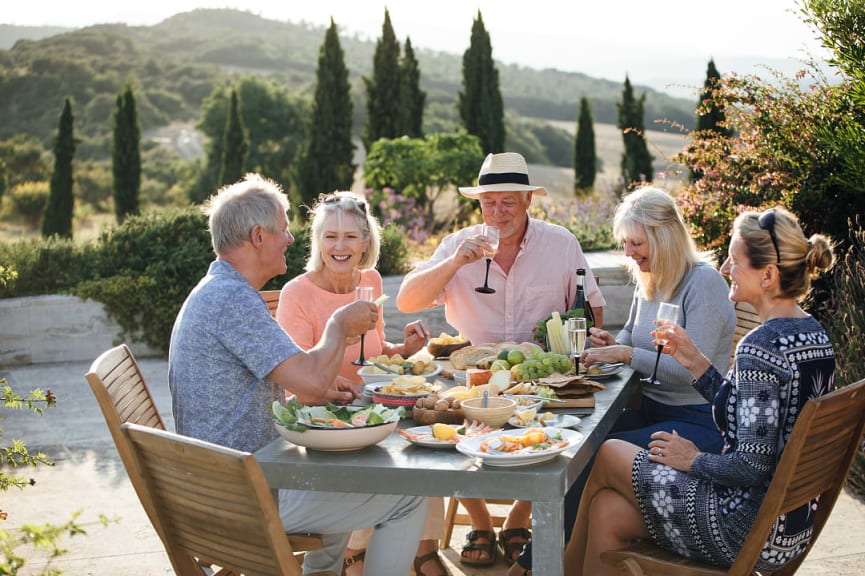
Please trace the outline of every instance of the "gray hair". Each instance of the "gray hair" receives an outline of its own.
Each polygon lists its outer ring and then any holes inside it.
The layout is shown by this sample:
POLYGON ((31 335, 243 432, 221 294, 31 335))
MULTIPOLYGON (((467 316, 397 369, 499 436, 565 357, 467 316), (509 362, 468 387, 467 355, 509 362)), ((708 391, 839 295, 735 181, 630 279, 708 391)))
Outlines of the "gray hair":
POLYGON ((335 213, 340 216, 349 215, 355 218, 362 231, 366 247, 358 265, 358 269, 365 270, 375 268, 379 257, 381 240, 381 228, 379 222, 370 212, 369 207, 365 200, 352 192, 344 191, 338 191, 331 194, 323 195, 311 210, 312 220, 310 234, 310 255, 305 267, 308 272, 319 271, 325 266, 321 256, 321 246, 324 222, 327 216, 335 213))
POLYGON ((219 256, 229 250, 240 246, 250 239, 250 234, 253 228, 258 225, 272 233, 280 232, 280 215, 288 212, 290 208, 289 201, 278 184, 257 174, 249 173, 240 181, 223 187, 206 201, 203 208, 204 214, 208 216, 213 250, 219 256))

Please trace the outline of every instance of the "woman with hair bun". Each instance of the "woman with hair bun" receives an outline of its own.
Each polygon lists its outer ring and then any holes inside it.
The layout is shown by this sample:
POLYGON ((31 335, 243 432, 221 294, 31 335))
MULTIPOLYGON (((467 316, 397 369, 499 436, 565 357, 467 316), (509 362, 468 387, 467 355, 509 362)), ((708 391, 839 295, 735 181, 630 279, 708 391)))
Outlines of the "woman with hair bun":
MULTIPOLYGON (((731 279, 729 298, 735 302, 747 302, 756 309, 762 324, 745 336, 736 348, 733 366, 725 379, 692 342, 685 328, 670 324, 656 327, 656 333, 664 329, 668 342, 663 349, 693 375, 693 387, 714 404, 714 417, 725 446, 721 454, 702 453, 694 444, 674 431, 654 433, 647 449, 619 440, 609 440, 601 446, 582 498, 573 534, 566 550, 566 573, 570 575, 616 573, 600 561, 602 551, 626 547, 632 539, 650 539, 657 545, 689 558, 725 567, 731 566, 756 516, 785 444, 806 401, 835 389, 835 353, 825 329, 798 305, 810 290, 812 279, 834 263, 832 245, 824 235, 816 234, 806 239, 795 216, 782 207, 761 212, 745 212, 736 218, 728 256, 720 271, 731 279)), ((815 500, 778 519, 754 569, 775 571, 802 553, 810 540, 815 500)))

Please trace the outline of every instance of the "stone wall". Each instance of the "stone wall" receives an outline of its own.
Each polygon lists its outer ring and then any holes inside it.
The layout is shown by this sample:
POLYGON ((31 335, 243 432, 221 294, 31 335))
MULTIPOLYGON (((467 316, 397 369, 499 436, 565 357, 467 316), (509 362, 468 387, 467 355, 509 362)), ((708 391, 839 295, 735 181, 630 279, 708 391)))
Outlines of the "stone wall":
MULTIPOLYGON (((120 327, 109 320, 101 303, 64 295, 49 295, 0 300, 0 366, 92 360, 105 350, 119 343, 120 327)), ((605 328, 618 329, 624 324, 629 310, 633 288, 623 267, 624 256, 614 253, 588 253, 587 257, 593 271, 600 279, 602 291, 607 302, 604 319, 605 328)), ((402 314, 397 310, 395 298, 402 280, 400 276, 384 277, 384 292, 392 297, 384 305, 387 340, 393 342, 402 342, 405 323, 421 318, 434 336, 441 332, 456 333, 445 321, 443 307, 426 310, 417 314, 402 314)), ((157 356, 162 354, 141 344, 127 342, 137 357, 157 356)))

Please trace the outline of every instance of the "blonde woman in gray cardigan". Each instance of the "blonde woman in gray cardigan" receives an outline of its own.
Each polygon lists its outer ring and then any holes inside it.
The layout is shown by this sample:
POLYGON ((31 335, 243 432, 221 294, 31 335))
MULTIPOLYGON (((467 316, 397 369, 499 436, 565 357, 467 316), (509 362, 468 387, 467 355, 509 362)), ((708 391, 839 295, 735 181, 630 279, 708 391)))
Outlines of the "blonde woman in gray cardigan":
MULTIPOLYGON (((636 285, 628 320, 616 337, 606 331, 592 328, 591 345, 580 359, 587 366, 600 362, 623 362, 645 376, 651 375, 657 354, 651 334, 660 302, 669 302, 679 306, 679 324, 686 328, 692 339, 722 374, 727 371, 736 319, 734 308, 728 297, 728 284, 714 266, 698 252, 674 199, 660 188, 644 187, 626 195, 615 211, 613 233, 631 260, 630 271, 636 285)), ((669 355, 661 355, 655 384, 644 384, 640 406, 626 411, 618 419, 609 436, 646 447, 655 431, 675 431, 693 441, 702 451, 719 453, 723 445, 712 417, 711 404, 691 387, 691 374, 669 355)), ((570 529, 575 518, 585 482, 591 469, 590 464, 575 482, 565 499, 565 526, 570 529)), ((508 576, 527 574, 531 566, 529 546, 508 576)))

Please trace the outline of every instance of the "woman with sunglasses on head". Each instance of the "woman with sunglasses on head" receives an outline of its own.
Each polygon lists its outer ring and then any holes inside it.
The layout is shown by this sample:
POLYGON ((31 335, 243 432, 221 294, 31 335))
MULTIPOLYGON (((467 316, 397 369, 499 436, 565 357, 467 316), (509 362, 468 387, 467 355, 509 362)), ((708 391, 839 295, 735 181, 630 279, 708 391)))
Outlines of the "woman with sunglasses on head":
MULTIPOLYGON (((322 336, 328 320, 336 309, 354 301, 356 286, 369 286, 373 287, 373 300, 383 293, 381 275, 375 270, 380 248, 380 225, 374 216, 370 214, 364 199, 353 193, 340 191, 322 196, 311 211, 310 252, 305 273, 291 280, 282 288, 276 314, 277 321, 302 349, 312 349, 322 336)), ((404 329, 403 344, 392 344, 386 341, 384 320, 380 317, 375 329, 364 336, 364 353, 366 357, 400 354, 406 358, 417 352, 425 345, 428 335, 426 327, 419 321, 408 323, 404 329)), ((443 498, 430 499, 430 510, 415 562, 415 571, 422 576, 441 576, 447 573, 437 554, 437 539, 443 531, 443 498)), ((369 529, 353 533, 346 555, 344 573, 350 576, 362 574, 365 549, 373 531, 369 529)), ((360 390, 362 379, 357 373, 359 367, 351 363, 359 357, 360 341, 346 346, 342 366, 338 377, 350 381, 360 390)))
MULTIPOLYGON (((806 400, 834 390, 834 349, 824 328, 798 305, 809 292, 812 278, 832 265, 834 259, 829 239, 817 233, 806 240, 794 215, 781 207, 761 213, 747 211, 735 219, 728 257, 720 270, 731 280, 729 299, 748 303, 756 309, 762 323, 737 344, 733 366, 725 379, 693 343, 685 329, 675 325, 658 326, 669 339, 663 350, 692 374, 694 388, 713 404, 715 420, 725 447, 721 454, 702 453, 693 443, 675 431, 655 433, 647 449, 623 441, 609 440, 601 446, 582 498, 573 534, 566 550, 567 575, 617 573, 599 560, 602 551, 623 548, 632 540, 649 538, 661 547, 690 558, 724 567, 732 564, 759 509, 784 446, 806 400)), ((815 502, 810 502, 777 520, 755 569, 775 571, 801 553, 810 541, 815 502)))

